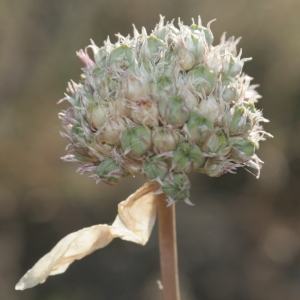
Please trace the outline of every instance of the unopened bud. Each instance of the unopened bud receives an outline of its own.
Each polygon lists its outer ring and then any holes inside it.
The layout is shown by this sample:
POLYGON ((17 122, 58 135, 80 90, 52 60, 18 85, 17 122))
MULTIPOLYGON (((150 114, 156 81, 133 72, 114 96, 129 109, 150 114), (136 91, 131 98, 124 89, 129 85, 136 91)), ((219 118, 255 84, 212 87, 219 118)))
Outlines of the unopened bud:
POLYGON ((203 66, 197 66, 188 72, 188 77, 191 78, 193 86, 194 86, 196 91, 201 93, 204 91, 206 95, 209 95, 212 91, 215 85, 216 81, 216 76, 213 71, 203 66))
POLYGON ((185 123, 184 129, 187 133, 192 141, 200 145, 204 143, 209 137, 213 132, 213 125, 211 121, 203 116, 203 115, 196 111, 192 111, 194 112, 191 112, 190 117, 186 124, 185 123))
POLYGON ((156 83, 156 94, 159 98, 163 99, 163 98, 171 96, 175 94, 176 90, 173 80, 168 76, 159 76, 156 83))
POLYGON ((185 105, 183 100, 179 97, 171 97, 161 100, 158 107, 159 113, 162 119, 162 121, 175 126, 175 127, 179 127, 183 126, 188 119, 190 113, 188 107, 185 105))
POLYGON ((105 107, 99 103, 94 103, 87 106, 87 118, 90 123, 94 128, 98 130, 99 129, 103 126, 106 120, 106 117, 108 109, 109 108, 105 107))
POLYGON ((251 158, 254 154, 255 150, 255 143, 246 138, 242 139, 241 139, 234 142, 232 146, 233 147, 231 153, 232 153, 232 157, 238 162, 243 162, 247 159, 251 158))
POLYGON ((151 54, 156 54, 158 53, 160 49, 166 49, 167 47, 167 45, 160 39, 153 35, 152 35, 148 37, 147 42, 148 48, 151 54))
POLYGON ((215 131, 201 147, 201 150, 205 152, 213 153, 217 153, 222 151, 227 147, 228 143, 226 135, 222 129, 217 127, 216 126, 215 131))
POLYGON ((121 142, 122 147, 125 152, 125 154, 127 154, 132 157, 140 157, 144 155, 151 147, 151 131, 143 126, 137 126, 135 127, 129 128, 127 129, 122 133, 121 142))
POLYGON ((166 127, 158 127, 154 129, 152 133, 152 141, 155 152, 156 150, 158 153, 162 153, 174 150, 176 147, 180 140, 180 136, 179 132, 175 129, 170 128, 166 127))
POLYGON ((206 42, 208 46, 212 45, 214 37, 212 31, 210 29, 203 26, 195 25, 197 24, 192 24, 190 27, 191 31, 196 35, 199 36, 203 31, 205 38, 206 42))
POLYGON ((132 120, 136 123, 152 128, 158 126, 159 116, 158 111, 157 104, 150 99, 146 99, 137 102, 130 106, 131 110, 131 111, 130 115, 132 120))
POLYGON ((81 152, 83 153, 75 152, 74 151, 74 156, 78 161, 83 162, 97 162, 97 158, 91 156, 87 153, 81 152))
POLYGON ((190 196, 190 182, 186 174, 184 173, 169 173, 164 179, 162 182, 162 189, 165 194, 172 200, 170 201, 184 200, 189 198, 190 196))
POLYGON ((242 107, 238 107, 234 109, 233 112, 232 118, 229 124, 229 128, 230 132, 232 135, 241 134, 247 132, 251 127, 251 120, 248 115, 246 109, 242 107))
POLYGON ((242 70, 243 64, 238 57, 229 56, 225 61, 224 65, 223 66, 223 73, 225 76, 234 77, 238 75, 242 70))
POLYGON ((181 142, 174 151, 173 153, 172 164, 172 168, 173 166, 175 172, 190 172, 195 171, 203 164, 204 160, 204 158, 201 151, 199 147, 195 145, 191 145, 190 143, 186 142, 181 142))
POLYGON ((232 84, 229 78, 227 77, 223 77, 222 79, 222 83, 220 88, 221 92, 222 99, 226 102, 235 101, 237 96, 237 91, 235 87, 232 84))
POLYGON ((178 62, 181 68, 186 71, 191 70, 194 66, 196 62, 196 61, 192 52, 188 50, 184 43, 182 41, 179 43, 178 50, 178 62))
POLYGON ((124 93, 126 98, 131 101, 135 102, 141 99, 142 99, 146 98, 149 93, 149 84, 146 80, 142 78, 138 78, 135 76, 129 76, 126 78, 125 85, 125 89, 124 93))
POLYGON ((101 141, 111 145, 118 145, 120 142, 120 138, 121 132, 122 132, 126 129, 126 125, 124 120, 122 118, 118 118, 114 117, 116 118, 108 118, 105 125, 98 134, 97 139, 98 141, 102 140, 101 141))
POLYGON ((168 172, 168 165, 165 158, 154 156, 152 156, 144 162, 143 168, 143 172, 146 174, 149 179, 153 180, 158 178, 162 180, 166 175, 168 172))
POLYGON ((214 177, 218 177, 224 174, 225 167, 225 163, 222 159, 210 158, 209 158, 206 163, 205 166, 205 171, 208 176, 214 177))
POLYGON ((108 64, 111 65, 115 65, 120 68, 125 69, 129 68, 134 62, 134 53, 132 49, 132 48, 125 44, 121 44, 123 45, 119 46, 111 51, 111 52, 108 59, 108 64))
POLYGON ((119 182, 119 181, 125 174, 124 168, 117 164, 117 162, 110 158, 108 158, 100 163, 96 169, 96 173, 99 177, 100 180, 110 185, 113 185, 119 182))

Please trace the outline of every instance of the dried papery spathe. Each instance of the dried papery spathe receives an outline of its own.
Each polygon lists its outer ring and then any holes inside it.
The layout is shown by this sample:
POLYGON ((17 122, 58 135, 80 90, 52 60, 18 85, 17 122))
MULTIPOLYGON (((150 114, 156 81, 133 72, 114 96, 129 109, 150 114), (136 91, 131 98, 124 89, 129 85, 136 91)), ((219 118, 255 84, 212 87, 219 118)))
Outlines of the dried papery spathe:
POLYGON ((92 253, 93 252, 106 246, 115 238, 120 238, 124 240, 133 242, 141 245, 145 245, 149 238, 156 219, 157 201, 158 196, 156 193, 159 187, 158 182, 148 182, 125 200, 119 203, 118 208, 118 214, 112 225, 101 224, 79 230, 66 236, 48 253, 37 262, 20 280, 16 286, 16 290, 22 290, 33 287, 45 281, 48 276, 60 274, 66 271, 70 264, 92 253))

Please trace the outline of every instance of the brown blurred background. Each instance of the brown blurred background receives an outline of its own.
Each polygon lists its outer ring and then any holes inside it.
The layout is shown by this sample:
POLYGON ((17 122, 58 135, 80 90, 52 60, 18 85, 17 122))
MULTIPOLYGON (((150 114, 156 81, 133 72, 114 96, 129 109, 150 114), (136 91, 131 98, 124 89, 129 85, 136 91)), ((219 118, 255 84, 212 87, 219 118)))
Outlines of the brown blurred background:
POLYGON ((156 281, 159 277, 159 263, 156 227, 149 242, 145 247, 118 240, 107 247, 72 265, 65 274, 49 278, 45 284, 23 292, 14 291, 14 286, 21 276, 62 237, 69 233, 94 224, 112 222, 116 216, 118 202, 125 198, 143 183, 143 178, 125 179, 115 189, 102 184, 96 185, 92 179, 75 173, 76 165, 61 162, 59 158, 64 155, 67 141, 58 135, 61 128, 57 115, 67 104, 57 106, 56 102, 63 97, 67 83, 71 79, 79 81, 81 63, 74 52, 86 46, 91 38, 100 46, 108 34, 115 41, 114 33, 125 34, 132 33, 132 22, 140 29, 144 25, 150 33, 159 19, 159 14, 165 15, 167 20, 180 17, 187 24, 200 13, 204 24, 217 17, 212 26, 216 44, 225 30, 230 35, 244 37, 239 45, 243 50, 243 57, 253 57, 253 61, 247 62, 244 69, 260 86, 259 91, 263 97, 258 106, 263 109, 265 117, 272 121, 264 127, 276 137, 262 143, 258 155, 266 162, 259 180, 242 169, 235 175, 226 175, 219 178, 210 178, 197 174, 191 176, 192 186, 191 199, 196 205, 191 207, 183 203, 177 204, 177 219, 180 275, 183 300, 300 300, 300 153, 300 37, 300 0, 225 1, 219 0, 119 0, 48 0, 1 0, 0 6, 0 225, 0 300, 76 300, 87 299, 110 300, 146 300, 161 299, 156 281))

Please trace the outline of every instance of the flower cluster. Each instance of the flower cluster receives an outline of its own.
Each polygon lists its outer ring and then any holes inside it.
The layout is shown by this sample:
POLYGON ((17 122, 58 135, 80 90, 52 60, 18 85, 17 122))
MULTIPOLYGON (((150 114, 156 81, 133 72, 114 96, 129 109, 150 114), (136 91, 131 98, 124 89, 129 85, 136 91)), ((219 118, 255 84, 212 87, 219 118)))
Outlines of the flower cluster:
POLYGON ((200 18, 197 25, 194 21, 190 27, 179 22, 177 29, 173 23, 165 23, 163 17, 149 36, 144 27, 140 33, 134 28, 134 37, 117 35, 118 41, 114 44, 108 39, 100 49, 93 43, 84 50, 80 50, 77 54, 84 64, 82 80, 78 85, 72 81, 67 88, 69 93, 63 100, 67 100, 72 106, 59 114, 66 132, 61 134, 70 140, 70 150, 64 160, 79 162, 79 172, 90 172, 95 179, 111 185, 116 184, 122 177, 143 173, 149 180, 158 181, 161 192, 165 193, 171 203, 178 200, 189 202, 190 183, 186 173, 199 172, 215 177, 228 172, 234 172, 237 167, 244 166, 252 168, 258 177, 261 166, 261 162, 255 153, 259 141, 264 139, 266 135, 259 123, 265 120, 261 112, 255 108, 255 104, 260 97, 255 90, 255 86, 250 85, 251 78, 242 72, 243 64, 249 59, 241 58, 241 50, 238 54, 236 46, 239 40, 222 37, 219 45, 213 46, 213 35, 210 29, 210 23, 206 27, 202 26, 200 18), (90 48, 94 54, 93 60, 87 55, 90 48))

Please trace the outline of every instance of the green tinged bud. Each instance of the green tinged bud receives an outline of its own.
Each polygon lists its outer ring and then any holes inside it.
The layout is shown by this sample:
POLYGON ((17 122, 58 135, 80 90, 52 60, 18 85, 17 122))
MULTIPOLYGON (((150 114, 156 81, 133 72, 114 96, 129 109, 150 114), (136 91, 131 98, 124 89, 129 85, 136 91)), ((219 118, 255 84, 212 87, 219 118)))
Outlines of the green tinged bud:
POLYGON ((205 43, 202 38, 198 38, 200 37, 193 34, 191 34, 191 38, 193 42, 194 46, 194 56, 197 62, 200 63, 202 62, 205 51, 205 43))
POLYGON ((234 141, 233 147, 242 152, 246 154, 246 156, 251 157, 253 154, 254 156, 255 148, 255 144, 254 142, 249 140, 246 138, 242 139, 235 142, 234 141))
POLYGON ((232 154, 233 159, 234 158, 236 162, 242 162, 246 159, 247 159, 251 158, 254 154, 255 150, 255 143, 246 138, 242 139, 240 139, 234 142, 232 146, 233 147, 231 152, 232 154))
POLYGON ((224 77, 222 78, 221 91, 222 99, 226 102, 235 101, 237 96, 237 92, 236 88, 232 86, 232 83, 228 77, 224 77))
POLYGON ((199 35, 199 33, 203 32, 205 37, 206 42, 208 46, 212 45, 214 38, 212 31, 208 28, 201 26, 195 25, 197 24, 192 24, 190 27, 191 31, 195 34, 199 35))
POLYGON ((121 118, 113 118, 109 117, 105 125, 101 129, 101 130, 96 137, 97 142, 102 142, 106 143, 110 145, 118 145, 120 142, 120 134, 126 129, 126 125, 124 120, 121 118))
POLYGON ((151 54, 156 54, 158 53, 160 49, 166 49, 167 47, 167 45, 160 39, 153 35, 152 35, 148 37, 147 42, 148 48, 151 54))
POLYGON ((179 97, 169 97, 160 101, 158 107, 159 113, 162 119, 162 122, 173 125, 176 127, 180 127, 183 126, 188 119, 190 113, 188 107, 185 105, 183 100, 179 97))
POLYGON ((150 150, 151 146, 151 131, 143 126, 138 126, 130 128, 127 129, 122 133, 121 142, 122 147, 125 153, 134 158, 135 157, 140 157, 147 153, 146 152, 150 150))
POLYGON ((125 44, 121 44, 123 45, 119 46, 111 51, 111 52, 108 59, 108 64, 112 66, 113 65, 115 65, 120 68, 125 69, 126 69, 133 65, 134 61, 134 54, 133 49, 125 44))
POLYGON ((226 63, 224 64, 223 69, 223 73, 225 76, 234 77, 238 75, 242 70, 242 64, 239 59, 232 56, 230 56, 230 57, 226 63))
POLYGON ((142 100, 137 103, 133 104, 131 107, 131 111, 130 115, 132 120, 136 123, 141 124, 150 128, 158 126, 158 122, 159 116, 158 111, 157 104, 149 99, 142 100))
POLYGON ((194 142, 199 145, 202 145, 209 137, 213 132, 213 125, 211 121, 203 116, 203 115, 196 111, 192 111, 194 112, 191 112, 190 117, 186 124, 184 129, 187 133, 189 136, 190 140, 194 142))
POLYGON ((171 128, 165 127, 158 127, 153 130, 152 135, 152 140, 153 146, 155 151, 162 153, 170 151, 175 149, 180 140, 180 135, 178 131, 171 128))
POLYGON ((175 172, 190 172, 195 171, 203 164, 205 159, 204 158, 202 153, 199 147, 195 145, 191 145, 190 143, 186 142, 181 142, 174 151, 173 153, 172 164, 172 168, 173 166, 175 172))
POLYGON ((124 176, 125 176, 125 170, 121 166, 117 164, 117 162, 110 158, 108 158, 100 163, 96 169, 96 173, 99 177, 100 181, 104 181, 106 183, 110 185, 113 185, 119 182, 120 179, 124 176))
POLYGON ((205 166, 205 170, 208 176, 214 177, 218 177, 224 174, 224 169, 225 171, 224 164, 224 160, 220 159, 213 158, 209 158, 206 162, 205 166))
POLYGON ((164 179, 162 182, 162 191, 173 201, 184 200, 189 198, 190 196, 190 182, 186 174, 184 173, 169 173, 164 179))
POLYGON ((143 168, 143 172, 146 174, 149 179, 153 180, 158 178, 162 180, 166 175, 168 172, 168 165, 165 158, 162 157, 152 156, 144 162, 143 168))
POLYGON ((91 144, 90 146, 98 153, 106 157, 107 157, 111 156, 112 146, 107 144, 103 142, 99 136, 96 136, 94 140, 91 144))
POLYGON ((79 139, 78 138, 78 137, 83 138, 81 139, 86 140, 86 136, 84 131, 81 125, 82 124, 77 123, 73 125, 71 131, 71 137, 76 139, 75 140, 79 139))
POLYGON ((171 77, 167 76, 162 76, 158 77, 156 85, 156 94, 158 97, 159 98, 164 99, 162 98, 168 97, 175 94, 176 90, 174 83, 171 77))
POLYGON ((203 66, 197 66, 188 72, 188 77, 192 79, 193 85, 196 91, 200 93, 204 92, 203 91, 204 89, 205 94, 208 95, 211 93, 215 86, 216 82, 216 76, 213 71, 203 66))
POLYGON ((149 93, 149 83, 143 78, 139 78, 135 76, 129 76, 126 78, 125 85, 125 89, 124 93, 126 98, 131 101, 136 102, 144 98, 147 98, 149 93))
POLYGON ((245 108, 241 107, 236 107, 232 116, 232 118, 229 124, 229 130, 231 135, 235 135, 244 133, 248 131, 251 127, 251 121, 247 113, 247 111, 245 108))
POLYGON ((84 153, 86 154, 76 152, 75 151, 74 156, 78 161, 83 162, 97 162, 97 158, 89 156, 90 155, 88 153, 84 153))
POLYGON ((192 52, 190 51, 186 47, 183 43, 180 43, 178 49, 178 61, 179 65, 183 70, 187 71, 193 68, 196 62, 195 58, 192 52))
POLYGON ((228 145, 228 141, 226 135, 222 129, 217 127, 216 127, 215 131, 203 145, 202 147, 201 145, 201 150, 205 152, 212 153, 218 153, 224 150, 228 145))
POLYGON ((96 129, 100 129, 104 124, 106 120, 107 108, 102 105, 99 103, 93 103, 88 106, 87 107, 87 118, 91 125, 96 129))

